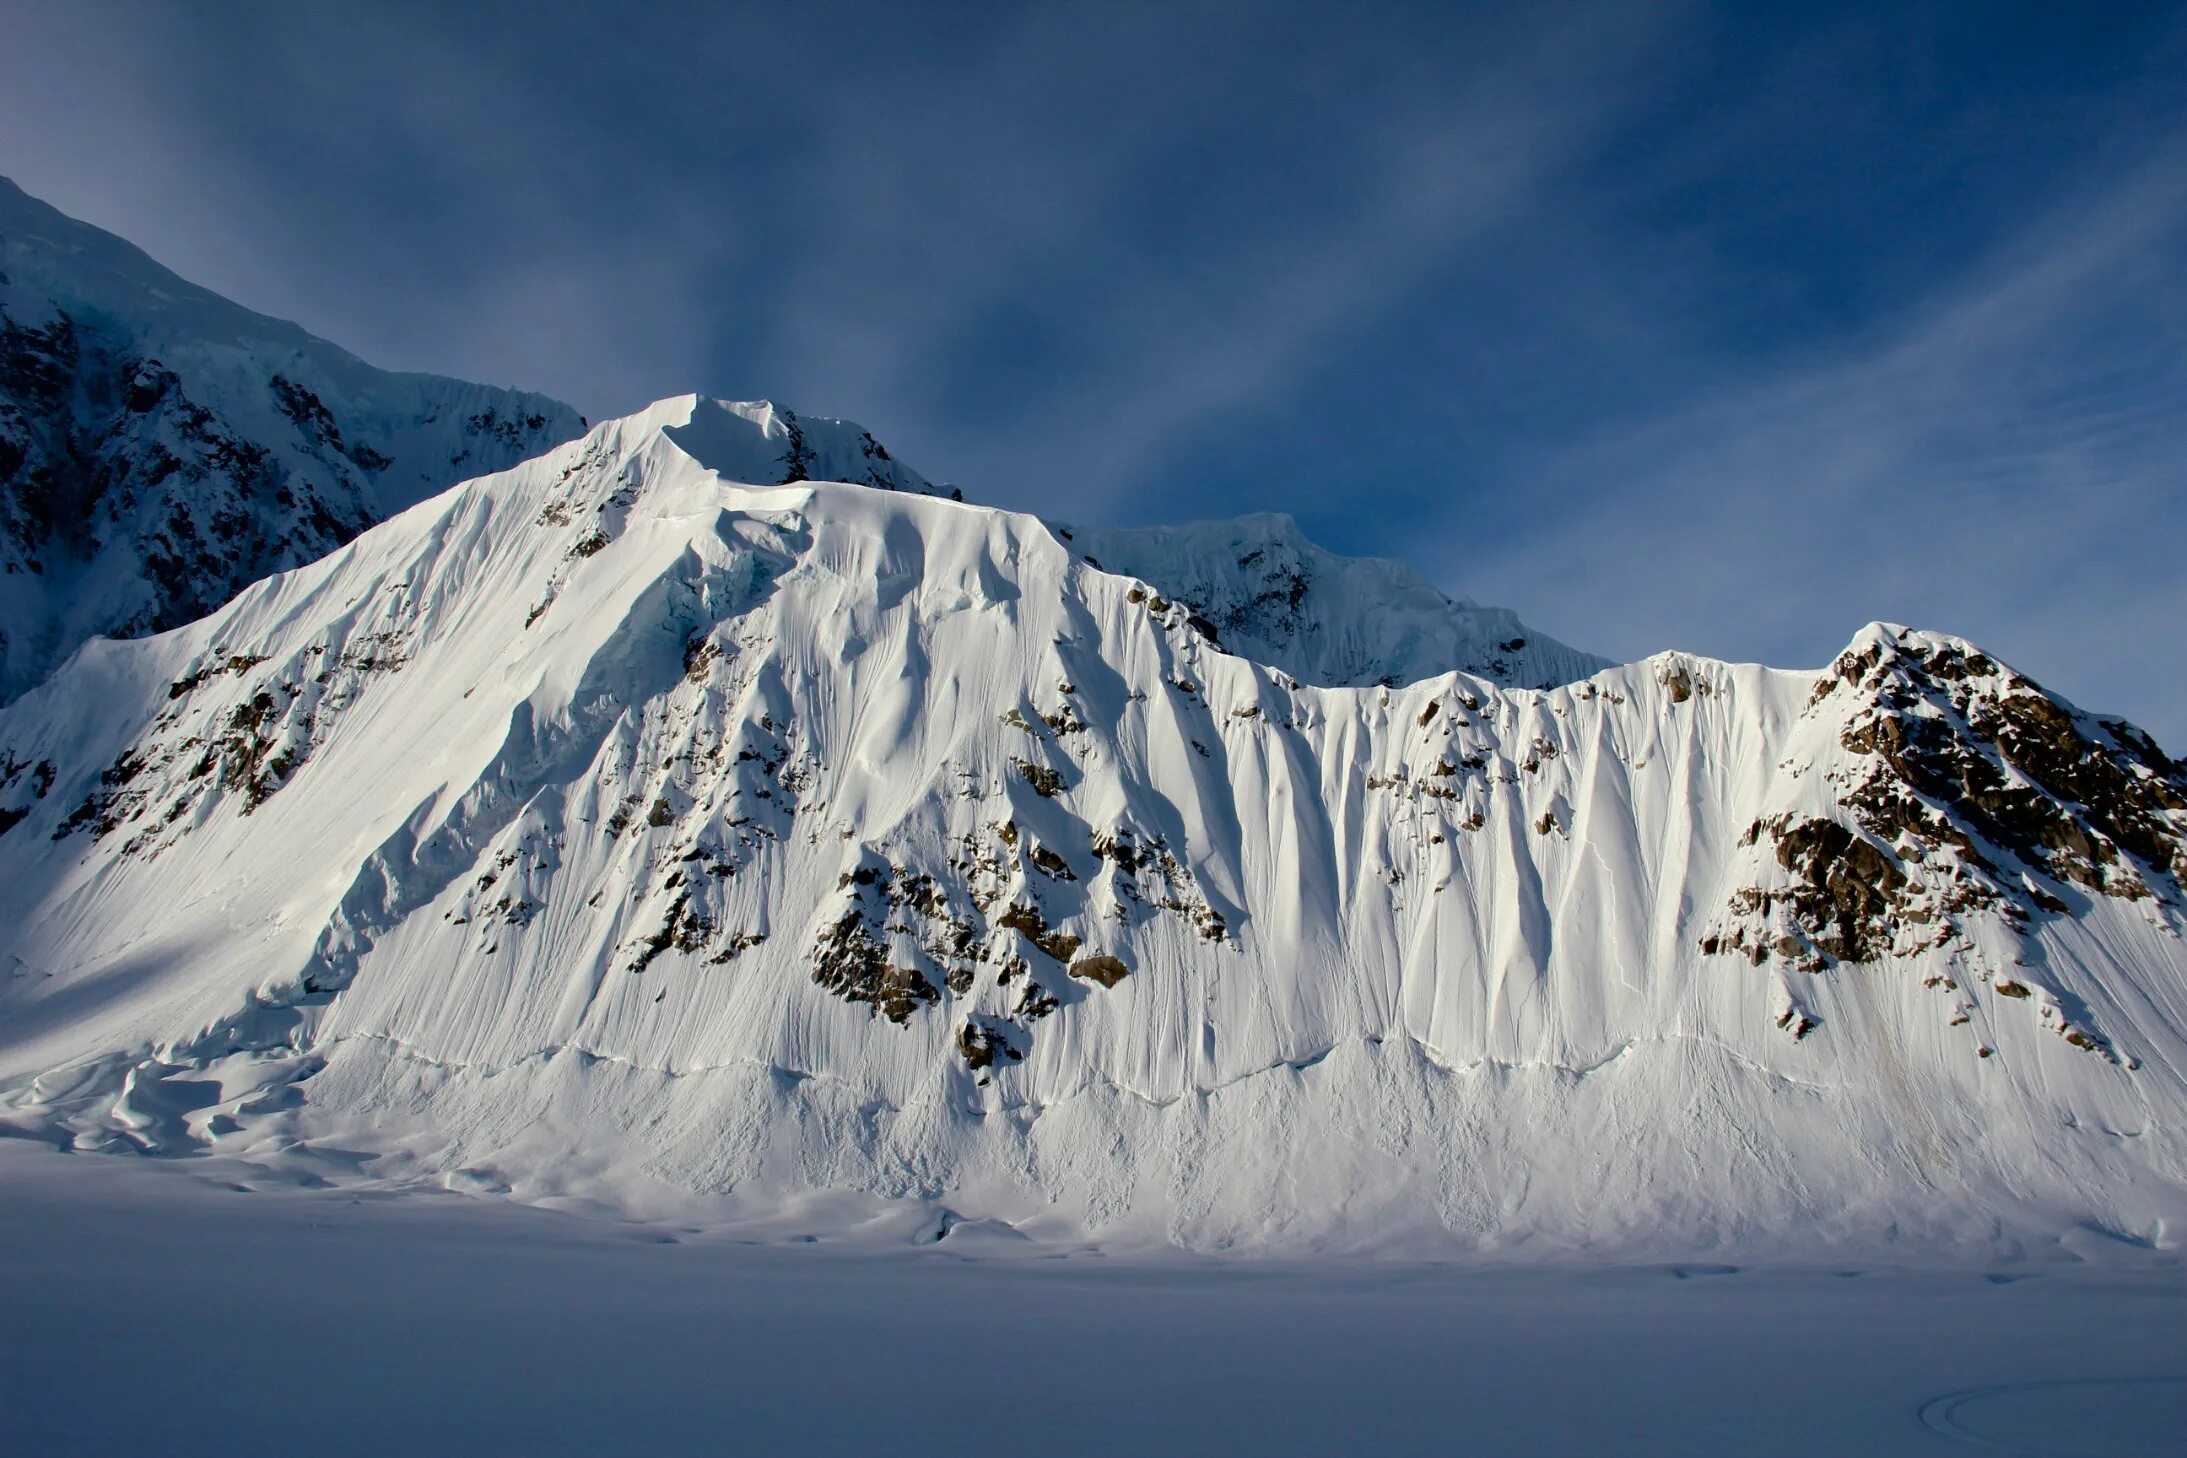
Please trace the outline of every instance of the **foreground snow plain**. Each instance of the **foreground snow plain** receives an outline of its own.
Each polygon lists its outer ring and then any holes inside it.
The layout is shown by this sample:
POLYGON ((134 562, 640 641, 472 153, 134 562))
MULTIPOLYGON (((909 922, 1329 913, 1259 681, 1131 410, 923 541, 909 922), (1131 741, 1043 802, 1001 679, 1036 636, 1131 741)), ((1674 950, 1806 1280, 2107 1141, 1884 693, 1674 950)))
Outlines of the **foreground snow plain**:
POLYGON ((918 1217, 825 1200, 762 1225, 716 1221, 699 1204, 646 1221, 465 1196, 306 1188, 222 1158, 112 1160, 0 1139, 0 1403, 10 1452, 215 1454, 654 1453, 942 1454, 1002 1443, 1046 1454, 1179 1453, 1970 1455, 2175 1453, 2187 1422, 2187 1278, 2176 1264, 2123 1246, 2001 1266, 1452 1264, 1219 1258, 1018 1239, 968 1224, 940 1238, 918 1217))

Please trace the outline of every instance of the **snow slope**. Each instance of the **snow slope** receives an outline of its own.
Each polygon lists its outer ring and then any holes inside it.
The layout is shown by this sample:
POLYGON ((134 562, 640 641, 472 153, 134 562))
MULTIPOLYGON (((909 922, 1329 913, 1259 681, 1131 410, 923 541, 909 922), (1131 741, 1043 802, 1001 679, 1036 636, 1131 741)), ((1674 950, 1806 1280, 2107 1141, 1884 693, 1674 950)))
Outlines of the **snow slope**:
MULTIPOLYGON (((1792 1247, 1886 1241, 1999 1247, 2083 1237, 2175 1248, 2186 1211, 2186 774, 2128 726, 2082 714, 1958 640, 1875 625, 1825 671, 1788 672, 1669 654, 1542 689, 1447 670, 1391 686, 1359 681, 1425 666, 1435 610, 1411 593, 1383 641, 1265 618, 1195 627, 1187 594, 1287 527, 1097 535, 931 496, 832 483, 737 484, 775 460, 771 411, 681 398, 427 501, 172 634, 92 644, 0 718, 0 1102, 15 1129, 88 1147, 276 1153, 307 1143, 372 1156, 377 1174, 533 1194, 662 1183, 765 1201, 828 1188, 945 1202, 955 1213, 1205 1247, 1792 1247), (1133 576, 1131 564, 1207 569, 1182 587, 1133 576)), ((1463 645, 1472 609, 1452 608, 1442 643, 1463 645)))
POLYGON ((131 636, 179 625, 212 609, 254 580, 320 556, 373 523, 464 478, 503 468, 582 432, 584 423, 571 408, 541 396, 425 375, 382 372, 292 324, 258 315, 177 277, 122 240, 60 214, 0 177, 0 700, 21 692, 92 634, 131 636))

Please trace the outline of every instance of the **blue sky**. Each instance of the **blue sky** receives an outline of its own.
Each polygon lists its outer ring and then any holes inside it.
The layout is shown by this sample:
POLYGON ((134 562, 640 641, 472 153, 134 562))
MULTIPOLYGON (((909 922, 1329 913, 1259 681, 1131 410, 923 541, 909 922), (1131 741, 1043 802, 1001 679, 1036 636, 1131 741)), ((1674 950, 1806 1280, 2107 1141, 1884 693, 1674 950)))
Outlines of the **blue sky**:
POLYGON ((691 388, 861 419, 911 462, 982 500, 1082 519, 1141 522, 1284 509, 1332 548, 1404 557, 1451 592, 1504 603, 1570 642, 1622 657, 1671 648, 1816 666, 1873 617, 1963 632, 2090 707, 2127 713, 2187 749, 2187 7, 2119 4, 1348 6, 1223 5, 650 7, 637 19, 605 6, 58 5, 0 0, 0 173, 242 303, 299 321, 374 361, 550 390, 597 418, 691 388))

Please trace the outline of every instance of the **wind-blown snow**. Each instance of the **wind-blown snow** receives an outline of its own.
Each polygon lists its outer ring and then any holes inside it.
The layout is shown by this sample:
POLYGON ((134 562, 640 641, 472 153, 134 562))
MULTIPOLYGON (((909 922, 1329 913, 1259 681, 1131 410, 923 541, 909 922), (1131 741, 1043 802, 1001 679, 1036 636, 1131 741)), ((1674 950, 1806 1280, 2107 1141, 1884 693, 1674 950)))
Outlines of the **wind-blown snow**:
POLYGON ((17 1127, 89 1146, 274 1152, 304 1137, 382 1153, 389 1169, 537 1193, 572 1171, 758 1197, 837 1187, 1188 1245, 1763 1247, 1890 1240, 2013 1246, 2084 1228, 2169 1248, 2187 1214, 2179 770, 2125 726, 2079 714, 1956 640, 1876 626, 1822 674, 1663 656, 1543 689, 1493 682, 1473 646, 1524 637, 1496 672, 1517 684, 1596 662, 1380 568, 1323 558, 1275 519, 1162 533, 1083 532, 923 494, 830 483, 738 484, 778 459, 775 412, 684 397, 429 500, 173 634, 99 643, 0 714, 0 1097, 17 1127), (1251 593, 1255 549, 1344 581, 1325 617, 1251 593))

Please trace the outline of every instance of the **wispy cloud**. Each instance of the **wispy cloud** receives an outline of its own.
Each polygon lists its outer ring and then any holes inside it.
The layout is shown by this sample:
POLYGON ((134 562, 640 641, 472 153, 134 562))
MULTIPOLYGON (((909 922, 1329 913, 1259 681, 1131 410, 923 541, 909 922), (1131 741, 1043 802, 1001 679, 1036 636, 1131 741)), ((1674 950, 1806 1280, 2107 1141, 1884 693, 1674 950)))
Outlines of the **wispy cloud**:
POLYGON ((793 10, 388 4, 368 7, 15 7, 0 54, 0 170, 214 288, 339 340, 377 362, 546 388, 598 417, 685 389, 763 395, 864 420, 913 462, 990 500, 1061 514, 1145 521, 1253 508, 1292 509, 1345 548, 1391 551, 1588 647, 1636 656, 1672 643, 1738 657, 1820 662, 1870 617, 1962 630, 2074 696, 2144 717, 2175 747, 2187 743, 2180 461, 2187 456, 2179 37, 2077 17, 2014 28, 1937 3, 1819 21, 1712 4, 1388 7, 1362 25, 1303 4, 803 6, 793 10))
POLYGON ((1553 517, 1517 530, 1493 559, 1466 564, 1479 590, 1529 597, 1536 616, 1616 653, 1638 654, 1668 645, 1794 663, 1821 663, 1864 621, 1883 617, 1975 635, 2058 688, 2090 698, 2122 693, 2175 745, 2187 740, 2187 692, 2179 667, 2187 646, 2187 576, 2177 569, 2187 498, 2187 283, 2177 269, 2187 238, 2187 154, 2174 142, 2059 202, 1900 324, 1829 359, 1720 387, 1662 420, 1589 438, 1557 456, 1528 463, 1533 490, 1559 506, 1553 517))
POLYGON ((889 421, 892 429, 992 494, 1029 493, 1035 504, 1099 511, 1125 497, 1169 494, 1149 468, 1167 444, 1210 427, 1233 408, 1290 393, 1309 357, 1351 347, 1429 271, 1525 216, 1541 189, 1601 132, 1641 80, 1631 67, 1676 16, 1668 6, 1645 16, 1575 8, 1568 27, 1493 37, 1454 69, 1415 75, 1354 35, 1302 36, 1320 83, 1303 87, 1295 138, 1225 138, 1220 118, 1261 117, 1302 83, 1295 70, 1266 64, 1285 49, 1250 12, 1199 13, 1197 25, 1137 12, 1038 13, 985 60, 972 87, 1053 89, 1030 108, 1041 126, 987 137, 946 101, 887 140, 836 144, 847 160, 814 173, 874 208, 856 227, 829 222, 783 295, 808 354, 792 368, 889 421), (953 351, 991 349, 996 319, 1014 315, 1043 330, 1036 382, 975 370, 984 388, 1023 392, 1010 413, 969 436, 937 428, 936 381, 953 351), (1134 85, 1151 55, 1233 56, 1232 65, 1181 63, 1186 84, 1134 85), (1179 156, 1200 147, 1213 154, 1206 196, 1174 187, 1179 156), (1174 214, 1139 237, 1117 226, 1153 189, 1174 214), (1059 137, 1093 142, 1055 157, 1059 137))

